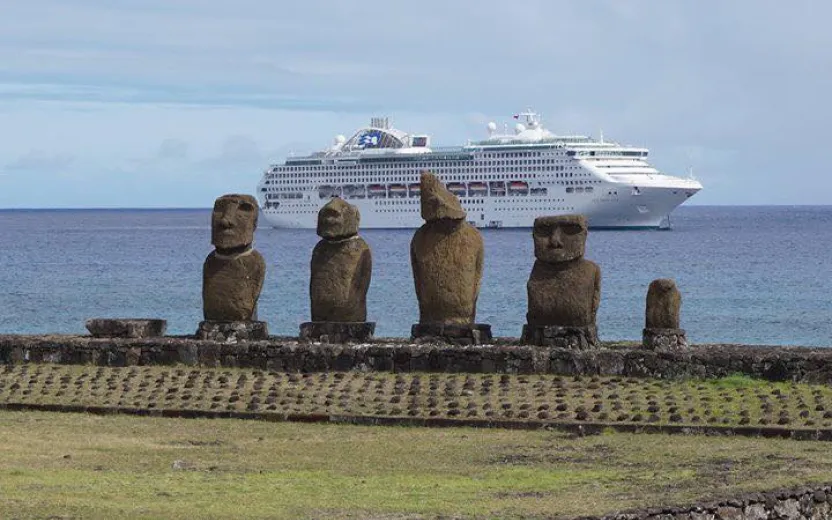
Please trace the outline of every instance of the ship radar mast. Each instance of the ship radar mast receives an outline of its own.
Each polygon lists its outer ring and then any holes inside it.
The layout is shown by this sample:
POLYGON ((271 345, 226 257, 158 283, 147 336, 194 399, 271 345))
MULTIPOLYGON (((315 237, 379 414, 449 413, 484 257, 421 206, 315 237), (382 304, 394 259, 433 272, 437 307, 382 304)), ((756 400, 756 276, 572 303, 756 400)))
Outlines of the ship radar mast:
POLYGON ((535 129, 539 127, 541 123, 540 115, 528 108, 526 111, 515 115, 514 118, 517 119, 523 117, 525 121, 525 127, 531 129, 535 129))

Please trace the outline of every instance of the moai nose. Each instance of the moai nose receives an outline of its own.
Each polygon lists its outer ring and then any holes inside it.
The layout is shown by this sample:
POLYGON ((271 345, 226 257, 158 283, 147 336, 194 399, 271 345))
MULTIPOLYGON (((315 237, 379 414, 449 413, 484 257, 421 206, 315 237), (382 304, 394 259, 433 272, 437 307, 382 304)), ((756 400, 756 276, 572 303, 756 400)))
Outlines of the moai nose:
POLYGON ((229 215, 230 214, 226 213, 219 219, 219 224, 221 228, 228 229, 232 227, 232 220, 229 215))
POLYGON ((563 247, 561 232, 559 228, 556 228, 551 234, 549 239, 550 247, 555 248, 559 248, 563 247))

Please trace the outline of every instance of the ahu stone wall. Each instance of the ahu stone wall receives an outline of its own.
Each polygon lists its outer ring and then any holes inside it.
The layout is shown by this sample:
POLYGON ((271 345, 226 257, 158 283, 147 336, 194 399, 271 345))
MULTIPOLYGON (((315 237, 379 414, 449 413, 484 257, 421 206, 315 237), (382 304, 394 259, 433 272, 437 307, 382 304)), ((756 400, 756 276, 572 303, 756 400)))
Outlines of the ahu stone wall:
POLYGON ((686 507, 661 507, 615 513, 597 517, 585 517, 576 520, 789 520, 818 520, 832 518, 832 486, 824 485, 776 492, 760 493, 751 493, 733 498, 707 503, 701 503, 686 507))
POLYGON ((335 344, 303 342, 293 338, 271 337, 267 340, 231 343, 180 337, 132 338, 96 338, 88 336, 53 335, 0 335, 0 363, 44 362, 66 364, 89 364, 105 366, 152 365, 183 365, 213 367, 235 367, 294 372, 343 371, 448 372, 624 376, 631 377, 682 378, 691 377, 706 378, 742 374, 765 380, 822 383, 832 383, 832 349, 822 348, 729 345, 699 345, 693 349, 646 349, 627 344, 608 343, 596 350, 575 350, 562 348, 521 345, 515 340, 503 340, 491 345, 465 346, 442 344, 421 344, 395 339, 378 339, 364 344, 335 344))

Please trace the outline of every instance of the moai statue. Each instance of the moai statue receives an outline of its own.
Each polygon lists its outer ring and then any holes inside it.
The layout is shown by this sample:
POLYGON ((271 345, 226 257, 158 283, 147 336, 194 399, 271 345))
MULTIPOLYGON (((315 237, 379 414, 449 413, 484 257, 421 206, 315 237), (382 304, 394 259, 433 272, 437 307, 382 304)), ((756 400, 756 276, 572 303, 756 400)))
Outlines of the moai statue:
POLYGON ((210 339, 233 342, 239 340, 265 339, 268 334, 266 323, 257 321, 257 304, 265 276, 265 260, 252 246, 259 211, 256 199, 250 195, 228 194, 216 199, 212 214, 212 226, 211 237, 215 250, 208 255, 203 266, 203 307, 204 321, 200 323, 197 335, 200 339, 210 339))
POLYGON ((649 286, 646 299, 645 326, 643 333, 643 347, 652 349, 663 348, 667 349, 686 348, 687 344, 685 332, 680 326, 681 295, 673 279, 655 279, 649 286))
POLYGON ((490 325, 475 323, 477 300, 481 284, 484 256, 483 238, 477 229, 465 221, 466 214, 457 198, 432 174, 426 172, 421 174, 421 216, 426 222, 414 234, 410 247, 411 261, 420 316, 419 323, 412 326, 412 338, 440 339, 457 344, 478 344, 492 341, 490 325))
POLYGON ((371 252, 368 245, 358 234, 360 218, 359 209, 339 198, 334 198, 318 212, 317 234, 322 238, 314 248, 311 261, 310 295, 312 321, 300 325, 300 338, 322 340, 333 343, 342 343, 354 341, 366 341, 372 337, 376 323, 366 321, 366 297, 371 279, 372 265, 371 252))
POLYGON ((598 344, 596 317, 600 301, 601 272, 599 267, 591 261, 583 258, 588 230, 585 217, 580 215, 538 217, 534 222, 533 234, 535 261, 527 286, 528 300, 527 324, 523 327, 522 342, 529 344, 578 349, 595 348, 598 344))

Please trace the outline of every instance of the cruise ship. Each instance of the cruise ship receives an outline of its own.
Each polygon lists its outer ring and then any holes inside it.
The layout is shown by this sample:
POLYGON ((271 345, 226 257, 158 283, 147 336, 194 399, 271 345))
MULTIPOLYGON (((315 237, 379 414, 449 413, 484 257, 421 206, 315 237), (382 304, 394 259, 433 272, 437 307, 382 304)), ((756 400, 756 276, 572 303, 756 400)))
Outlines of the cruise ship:
POLYGON ((318 210, 333 197, 340 197, 360 208, 361 228, 417 228, 421 226, 419 180, 421 171, 429 171, 437 175, 451 192, 458 196, 472 225, 481 228, 531 227, 537 216, 578 213, 585 215, 591 228, 668 228, 671 212, 703 187, 697 180, 664 174, 648 164, 648 149, 580 135, 556 135, 544 128, 539 115, 530 110, 513 116, 514 128, 499 132, 496 123, 487 123, 487 138, 454 148, 431 147, 430 135, 407 133, 392 127, 388 118, 373 118, 369 126, 359 130, 349 138, 339 135, 332 146, 306 156, 290 157, 281 164, 271 165, 264 173, 257 188, 262 214, 269 224, 278 228, 316 228, 318 210))

